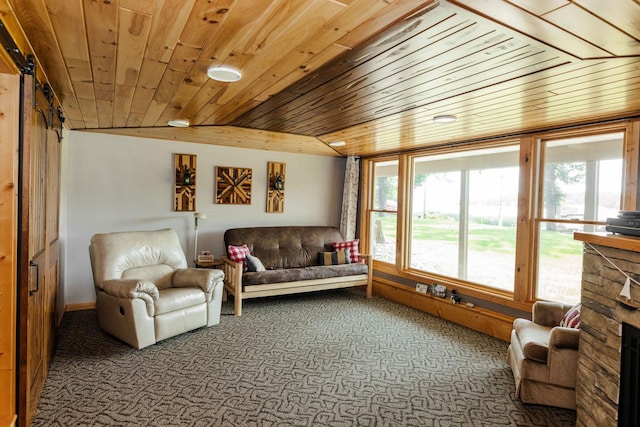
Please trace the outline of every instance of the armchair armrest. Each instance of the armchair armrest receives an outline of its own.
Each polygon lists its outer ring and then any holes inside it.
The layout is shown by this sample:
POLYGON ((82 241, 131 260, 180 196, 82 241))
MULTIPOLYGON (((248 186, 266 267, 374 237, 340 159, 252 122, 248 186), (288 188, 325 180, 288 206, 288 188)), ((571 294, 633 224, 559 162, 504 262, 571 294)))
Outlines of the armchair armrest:
POLYGON ((576 383, 579 337, 579 329, 560 327, 553 327, 550 332, 547 364, 548 368, 548 377, 550 383, 569 388, 575 388, 576 383))
POLYGON ((549 337, 549 348, 555 347, 561 349, 572 349, 577 350, 579 343, 579 329, 560 327, 559 326, 551 329, 549 337))
POLYGON ((173 277, 173 287, 198 287, 207 293, 211 293, 219 283, 223 281, 224 274, 221 270, 190 268, 176 270, 173 277))

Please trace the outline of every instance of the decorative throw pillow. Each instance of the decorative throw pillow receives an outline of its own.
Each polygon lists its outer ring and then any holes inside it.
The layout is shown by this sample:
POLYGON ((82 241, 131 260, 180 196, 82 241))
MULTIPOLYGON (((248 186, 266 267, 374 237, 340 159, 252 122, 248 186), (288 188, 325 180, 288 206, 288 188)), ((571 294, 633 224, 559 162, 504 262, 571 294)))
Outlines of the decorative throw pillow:
POLYGON ((563 317, 560 323, 560 327, 565 327, 577 329, 581 329, 580 328, 581 303, 578 303, 571 308, 563 317))
POLYGON ((246 244, 241 245, 243 246, 237 246, 229 245, 227 249, 228 255, 231 260, 237 263, 243 263, 243 270, 247 271, 247 265, 245 260, 246 256, 250 254, 250 251, 246 244))
POLYGON ((245 259, 245 260, 247 267, 247 271, 252 272, 257 272, 266 271, 266 269, 260 259, 250 254, 246 254, 245 259))
POLYGON ((351 258, 349 262, 356 263, 361 262, 361 257, 359 251, 359 239, 349 241, 341 242, 337 242, 333 243, 334 250, 348 249, 351 258))
POLYGON ((343 249, 338 251, 330 252, 318 252, 318 265, 332 265, 347 264, 351 262, 348 250, 343 249))

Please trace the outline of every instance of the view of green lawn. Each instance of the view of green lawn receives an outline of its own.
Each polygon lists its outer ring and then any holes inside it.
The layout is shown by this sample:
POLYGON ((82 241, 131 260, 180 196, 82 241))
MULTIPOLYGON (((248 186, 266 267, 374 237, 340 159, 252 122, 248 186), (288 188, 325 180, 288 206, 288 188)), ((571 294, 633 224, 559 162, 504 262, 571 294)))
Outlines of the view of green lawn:
MULTIPOLYGON (((474 220, 469 225, 469 253, 468 280, 500 289, 513 290, 513 275, 515 256, 515 227, 491 225, 485 220, 474 220)), ((580 280, 582 256, 582 244, 573 239, 573 230, 564 229, 540 231, 540 267, 538 278, 539 294, 557 301, 576 302, 579 296, 575 282, 580 280)), ((430 272, 452 276, 456 276, 457 253, 458 241, 458 224, 453 217, 447 220, 427 216, 423 218, 414 217, 412 225, 411 267, 428 271, 429 267, 442 270, 430 272)), ((395 253, 396 215, 377 213, 376 218, 384 236, 384 242, 378 241, 374 252, 377 259, 394 263, 395 253)))

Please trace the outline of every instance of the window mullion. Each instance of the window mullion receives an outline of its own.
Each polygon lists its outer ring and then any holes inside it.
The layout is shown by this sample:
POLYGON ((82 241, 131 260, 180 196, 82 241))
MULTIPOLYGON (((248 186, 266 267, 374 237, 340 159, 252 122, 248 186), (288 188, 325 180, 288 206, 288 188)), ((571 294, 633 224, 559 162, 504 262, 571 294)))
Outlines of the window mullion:
POLYGON ((458 277, 463 280, 467 280, 468 264, 468 240, 469 222, 469 170, 460 170, 460 199, 459 214, 458 257, 458 277))

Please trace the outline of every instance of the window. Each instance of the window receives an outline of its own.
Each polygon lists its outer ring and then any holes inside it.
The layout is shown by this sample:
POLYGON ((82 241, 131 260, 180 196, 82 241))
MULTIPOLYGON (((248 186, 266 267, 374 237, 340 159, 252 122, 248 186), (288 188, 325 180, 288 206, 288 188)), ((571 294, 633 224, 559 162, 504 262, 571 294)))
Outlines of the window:
POLYGON ((370 241, 374 260, 395 264, 396 260, 397 209, 398 195, 398 160, 386 161, 375 162, 373 168, 373 183, 372 208, 370 213, 371 229, 370 241))
POLYGON ((607 217, 616 217, 621 207, 622 189, 624 133, 619 132, 585 137, 543 140, 540 145, 539 191, 536 221, 536 298, 573 304, 580 300, 583 242, 573 240, 573 231, 604 231, 604 224, 607 217))
POLYGON ((636 211, 640 208, 637 184, 640 179, 640 121, 615 123, 579 129, 562 130, 519 138, 426 148, 420 151, 368 159, 364 164, 367 200, 363 200, 363 245, 374 257, 374 267, 387 276, 381 285, 413 287, 417 284, 442 284, 468 298, 521 308, 536 300, 547 300, 572 304, 580 300, 584 243, 574 239, 574 232, 604 232, 607 218, 618 216, 620 210, 636 211))
POLYGON ((518 200, 519 145, 509 145, 475 150, 437 155, 428 155, 413 158, 413 167, 409 245, 410 251, 409 268, 477 283, 507 291, 514 291, 515 251, 518 200))

